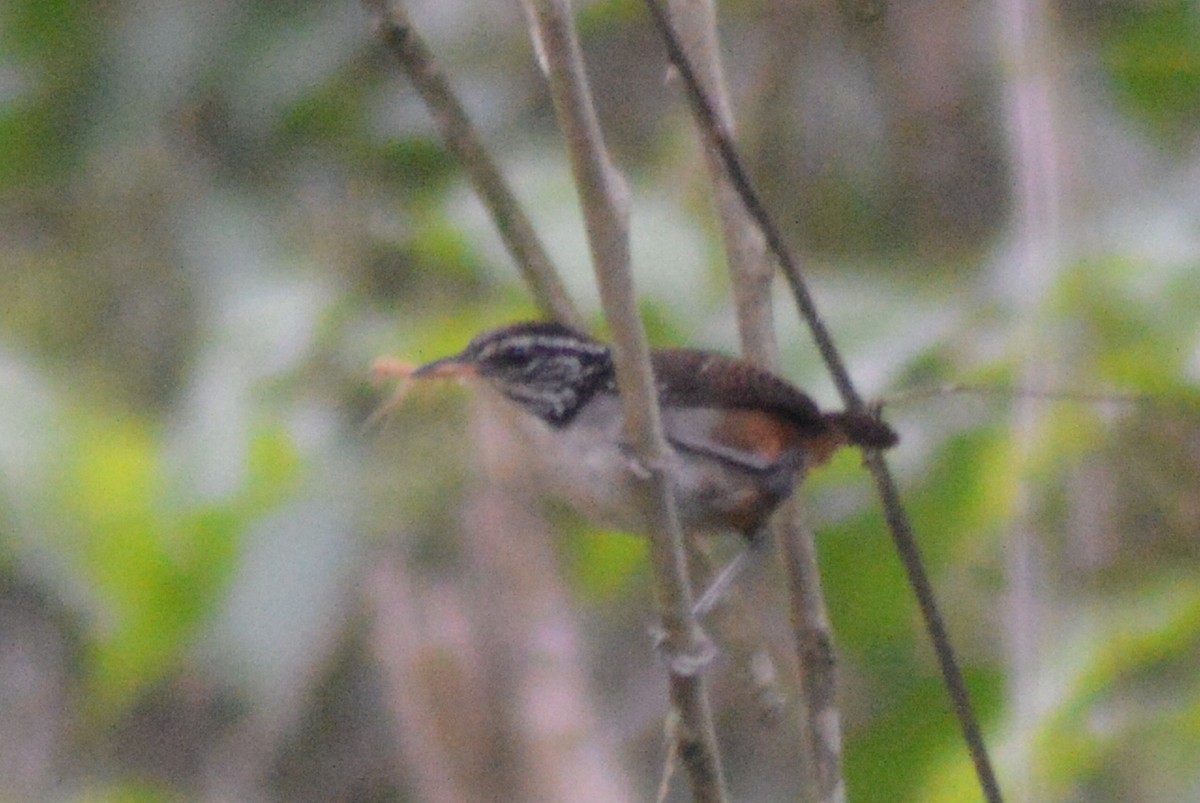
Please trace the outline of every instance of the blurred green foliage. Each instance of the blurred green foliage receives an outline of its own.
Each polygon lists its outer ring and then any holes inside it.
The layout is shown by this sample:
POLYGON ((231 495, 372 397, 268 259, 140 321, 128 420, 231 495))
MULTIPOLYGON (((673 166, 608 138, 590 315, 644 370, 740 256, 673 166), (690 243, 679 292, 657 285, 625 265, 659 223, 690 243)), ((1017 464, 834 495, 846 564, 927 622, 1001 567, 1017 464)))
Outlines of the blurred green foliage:
POLYGON ((1194 129, 1200 107, 1200 17, 1194 4, 1185 0, 1127 5, 1104 30, 1103 59, 1119 92, 1118 97, 1129 106, 1134 116, 1160 135, 1178 141, 1186 141, 1194 129))
MULTIPOLYGON (((46 760, 0 797, 144 801, 204 798, 209 779, 262 748, 257 790, 268 796, 321 777, 326 799, 412 799, 376 688, 353 673, 372 663, 362 635, 362 580, 377 553, 399 543, 432 585, 453 576, 469 454, 464 393, 415 393, 379 427, 363 426, 389 391, 368 385, 371 359, 384 354, 419 361, 459 349, 478 329, 535 313, 479 204, 355 4, 8 2, 0 11, 0 607, 15 645, 44 617, 55 624, 28 644, 75 644, 39 669, 62 680, 55 703, 24 721, 0 711, 0 771, 26 720, 50 731, 46 760), (326 744, 341 741, 372 761, 372 775, 326 744), (287 760, 286 741, 325 746, 287 760)), ((1058 390, 1115 394, 1109 402, 1038 401, 1032 439, 1017 438, 1010 394, 923 396, 886 407, 904 437, 894 461, 1005 783, 1031 777, 1041 801, 1182 800, 1194 795, 1200 735, 1200 584, 1200 405, 1200 249, 1195 176, 1200 49, 1194 3, 1132 2, 1064 3, 1055 41, 1074 54, 1060 109, 1082 191, 1073 250, 1033 315, 1058 390), (1008 541, 1021 509, 1044 554, 1036 722, 1016 723, 1007 628, 1008 541)), ((915 45, 901 26, 796 35, 797 64, 770 94, 771 38, 791 29, 749 4, 722 13, 743 138, 789 235, 810 246, 815 292, 857 378, 871 396, 953 381, 1012 387, 1022 375, 1019 293, 1005 272, 1008 190, 993 62, 973 49, 955 88, 896 71, 915 45)), ((807 486, 843 670, 848 782, 853 800, 974 800, 975 784, 907 586, 854 455, 844 454, 807 486)), ((603 118, 634 189, 634 251, 652 340, 735 349, 735 331, 719 242, 694 141, 642 15, 631 3, 601 2, 580 12, 603 118)), ((560 142, 516 9, 450 4, 418 11, 587 316, 601 329, 584 236, 560 142)), ((561 555, 582 616, 605 623, 588 651, 626 668, 650 662, 638 637, 649 614, 623 602, 649 598, 642 542, 569 524, 561 555)), ((779 304, 784 371, 830 405, 835 395, 789 305, 779 304)), ((747 750, 728 772, 743 786, 765 766, 747 750)), ((661 734, 643 728, 628 755, 653 754, 661 734)), ((604 687, 612 712, 638 707, 604 687)), ((986 37, 991 25, 977 9, 968 22, 986 37)))

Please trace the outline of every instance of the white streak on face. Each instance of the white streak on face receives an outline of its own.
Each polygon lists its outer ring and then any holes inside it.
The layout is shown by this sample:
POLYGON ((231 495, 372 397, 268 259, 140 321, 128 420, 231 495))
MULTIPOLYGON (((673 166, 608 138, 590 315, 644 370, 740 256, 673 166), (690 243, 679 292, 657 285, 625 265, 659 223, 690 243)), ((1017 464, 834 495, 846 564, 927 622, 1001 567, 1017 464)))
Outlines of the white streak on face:
POLYGON ((552 336, 533 334, 525 334, 500 338, 486 344, 479 354, 477 359, 484 361, 494 356, 501 351, 517 352, 523 350, 532 350, 536 349, 570 353, 580 353, 593 356, 602 356, 607 354, 607 347, 576 338, 564 336, 552 336))
POLYGON ((507 396, 537 415, 554 423, 560 423, 572 415, 579 404, 587 402, 581 396, 595 391, 593 377, 611 369, 607 346, 568 335, 534 333, 501 335, 478 346, 472 360, 485 369, 481 373, 507 396))

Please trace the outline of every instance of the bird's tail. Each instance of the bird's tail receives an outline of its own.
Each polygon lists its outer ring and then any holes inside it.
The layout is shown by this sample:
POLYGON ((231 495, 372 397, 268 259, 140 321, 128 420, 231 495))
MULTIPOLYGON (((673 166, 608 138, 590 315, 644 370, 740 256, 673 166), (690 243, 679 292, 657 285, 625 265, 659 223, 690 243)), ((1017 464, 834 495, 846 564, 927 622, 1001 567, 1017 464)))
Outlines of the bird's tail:
POLYGON ((842 433, 850 444, 865 448, 886 449, 893 447, 899 442, 899 437, 894 430, 874 413, 863 411, 853 412, 827 413, 825 417, 831 426, 842 433))

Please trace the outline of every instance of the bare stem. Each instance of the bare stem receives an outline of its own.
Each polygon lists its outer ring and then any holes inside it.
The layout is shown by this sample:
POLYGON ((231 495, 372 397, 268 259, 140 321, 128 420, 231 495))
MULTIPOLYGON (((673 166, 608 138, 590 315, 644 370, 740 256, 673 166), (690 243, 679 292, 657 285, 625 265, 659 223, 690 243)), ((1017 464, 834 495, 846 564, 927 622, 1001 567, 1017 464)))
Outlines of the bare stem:
POLYGON ((1110 392, 1057 389, 1043 385, 1009 385, 1001 383, 949 383, 936 385, 919 386, 886 395, 877 401, 888 406, 906 404, 940 396, 959 395, 971 395, 1009 399, 1022 399, 1102 405, 1114 405, 1122 407, 1152 407, 1167 410, 1194 411, 1200 408, 1200 401, 1194 394, 1180 395, 1166 395, 1151 393, 1115 391, 1110 392))
MULTIPOLYGON (((802 316, 810 328, 819 351, 848 410, 863 410, 864 403, 856 388, 808 289, 798 260, 794 257, 761 200, 740 160, 727 125, 723 123, 691 65, 668 16, 658 0, 646 0, 646 5, 663 40, 670 60, 682 77, 694 113, 706 129, 720 156, 724 168, 751 216, 765 236, 768 248, 779 261, 802 316)), ((877 451, 867 451, 866 462, 875 481, 890 531, 919 605, 983 792, 988 801, 995 803, 1002 798, 960 668, 945 630, 915 537, 884 457, 877 451)))
POLYGON ((920 551, 893 478, 882 453, 873 450, 865 452, 865 462, 876 483, 889 529, 915 595, 954 709, 960 723, 985 799, 991 803, 1000 803, 1002 796, 989 759, 982 733, 972 707, 969 693, 952 648, 920 551))
MULTIPOLYGON (((804 514, 802 498, 796 494, 777 518, 776 536, 785 562, 802 691, 805 740, 812 772, 806 776, 805 798, 822 803, 838 803, 845 800, 846 789, 843 777, 840 715, 836 694, 836 667, 831 626, 822 590, 814 534, 804 514)), ((778 352, 773 323, 771 285, 775 270, 774 261, 766 254, 763 235, 725 169, 713 128, 691 106, 701 136, 725 244, 727 262, 731 274, 742 350, 747 358, 769 368, 778 367, 778 352)), ((681 44, 724 131, 733 131, 733 112, 720 61, 714 4, 709 0, 667 0, 681 44)))
POLYGON ((820 803, 844 803, 847 793, 842 767, 841 719, 837 696, 837 664, 831 623, 823 594, 814 532, 808 522, 802 499, 797 493, 786 503, 778 520, 777 533, 787 574, 795 641, 800 669, 800 681, 805 703, 804 723, 813 778, 814 799, 820 803))
MULTIPOLYGON (((743 351, 746 357, 767 367, 773 367, 777 361, 777 344, 774 336, 771 286, 776 271, 774 261, 767 253, 763 235, 744 204, 722 163, 718 145, 711 135, 711 128, 697 120, 697 127, 704 146, 704 155, 713 188, 715 206, 721 224, 727 264, 734 280, 732 287, 743 351)), ((696 77, 713 104, 715 113, 727 131, 733 129, 733 111, 721 63, 714 0, 667 0, 682 45, 696 71, 696 77)))
POLYGON ((693 798, 698 801, 725 801, 726 795, 708 700, 701 671, 711 650, 694 619, 683 544, 666 466, 670 453, 663 434, 647 342, 637 308, 632 276, 628 225, 628 189, 612 163, 605 147, 585 73, 582 56, 566 0, 525 0, 523 4, 528 16, 536 50, 543 61, 558 119, 564 131, 605 313, 614 342, 614 355, 624 414, 624 432, 641 482, 637 484, 648 527, 659 612, 664 630, 672 704, 678 716, 676 732, 679 750, 692 784, 693 798))
POLYGON ((363 0, 363 5, 374 18, 380 35, 418 91, 447 147, 463 168, 498 229, 505 246, 542 311, 558 321, 580 328, 584 321, 572 302, 545 249, 506 180, 484 146, 482 140, 425 42, 411 22, 402 0, 363 0))
POLYGON ((666 13, 658 0, 644 0, 663 39, 669 59, 679 72, 694 113, 704 126, 720 157, 722 165, 752 219, 765 237, 768 249, 778 261, 805 321, 809 326, 820 353, 830 372, 848 410, 857 411, 863 409, 863 402, 849 377, 848 371, 816 306, 804 279, 801 266, 788 247, 773 219, 767 211, 736 150, 731 133, 718 115, 689 61, 666 13))

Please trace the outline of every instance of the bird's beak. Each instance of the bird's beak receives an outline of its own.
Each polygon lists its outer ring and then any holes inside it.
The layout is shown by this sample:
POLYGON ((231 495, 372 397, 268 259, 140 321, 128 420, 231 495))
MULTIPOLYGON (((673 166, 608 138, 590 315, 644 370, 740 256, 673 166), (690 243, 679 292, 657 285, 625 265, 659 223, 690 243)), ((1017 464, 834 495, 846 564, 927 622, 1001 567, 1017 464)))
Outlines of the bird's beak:
POLYGON ((477 375, 477 370, 475 364, 464 360, 459 356, 453 356, 434 361, 418 368, 410 375, 414 378, 468 377, 477 375))

